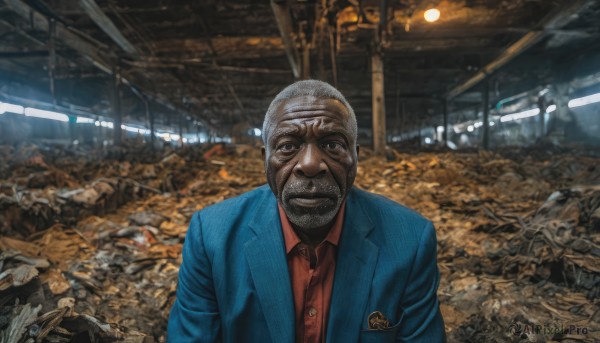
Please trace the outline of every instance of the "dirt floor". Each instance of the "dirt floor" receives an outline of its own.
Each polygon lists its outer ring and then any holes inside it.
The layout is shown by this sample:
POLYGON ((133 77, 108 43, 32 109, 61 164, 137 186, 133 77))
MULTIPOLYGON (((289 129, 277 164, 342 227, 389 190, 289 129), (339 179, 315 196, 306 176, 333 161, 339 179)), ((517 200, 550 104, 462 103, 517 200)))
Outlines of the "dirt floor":
MULTIPOLYGON (((0 150, 0 342, 42 341, 47 342, 164 342, 168 311, 174 299, 181 249, 191 214, 207 206, 242 193, 265 182, 259 150, 244 145, 206 153, 209 147, 201 146, 155 152, 135 148, 105 151, 86 151, 33 146, 18 148, 3 146, 0 150)), ((422 213, 436 224, 441 282, 439 291, 449 342, 600 342, 600 160, 598 152, 581 149, 506 149, 499 152, 424 152, 409 154, 391 150, 387 158, 372 157, 367 148, 362 150, 356 186, 388 197, 422 213)))

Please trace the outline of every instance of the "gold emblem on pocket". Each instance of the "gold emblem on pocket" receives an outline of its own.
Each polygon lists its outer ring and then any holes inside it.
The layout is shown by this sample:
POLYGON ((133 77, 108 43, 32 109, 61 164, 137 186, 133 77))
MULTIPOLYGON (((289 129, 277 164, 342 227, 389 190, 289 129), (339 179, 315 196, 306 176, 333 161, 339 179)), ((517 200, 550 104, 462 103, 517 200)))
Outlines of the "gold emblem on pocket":
POLYGON ((389 328, 389 320, 379 311, 373 311, 368 317, 368 328, 371 330, 383 330, 389 328))

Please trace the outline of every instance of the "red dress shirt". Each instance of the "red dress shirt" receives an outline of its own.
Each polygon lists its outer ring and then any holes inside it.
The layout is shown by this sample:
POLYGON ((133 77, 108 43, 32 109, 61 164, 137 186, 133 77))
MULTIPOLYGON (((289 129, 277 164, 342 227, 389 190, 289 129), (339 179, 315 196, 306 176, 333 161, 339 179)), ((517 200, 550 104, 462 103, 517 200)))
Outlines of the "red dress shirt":
POLYGON ((321 243, 314 249, 303 243, 294 231, 281 205, 278 203, 280 220, 281 220, 289 271, 294 299, 295 311, 296 342, 316 343, 325 342, 327 323, 336 263, 336 251, 342 231, 344 218, 345 200, 338 213, 332 229, 321 243))

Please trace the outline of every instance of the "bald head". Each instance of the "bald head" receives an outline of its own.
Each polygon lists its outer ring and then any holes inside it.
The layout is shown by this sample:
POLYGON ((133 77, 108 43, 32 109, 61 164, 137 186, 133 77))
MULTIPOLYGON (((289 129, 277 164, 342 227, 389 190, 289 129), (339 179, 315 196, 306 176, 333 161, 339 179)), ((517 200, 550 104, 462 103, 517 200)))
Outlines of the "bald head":
POLYGON ((352 135, 355 143, 357 136, 357 123, 354 111, 346 99, 336 88, 325 82, 317 80, 304 80, 293 83, 284 89, 273 99, 267 111, 263 122, 262 133, 262 139, 265 146, 268 146, 268 139, 271 132, 270 126, 279 104, 283 101, 304 96, 310 97, 332 99, 336 100, 342 103, 348 112, 348 127, 352 135))

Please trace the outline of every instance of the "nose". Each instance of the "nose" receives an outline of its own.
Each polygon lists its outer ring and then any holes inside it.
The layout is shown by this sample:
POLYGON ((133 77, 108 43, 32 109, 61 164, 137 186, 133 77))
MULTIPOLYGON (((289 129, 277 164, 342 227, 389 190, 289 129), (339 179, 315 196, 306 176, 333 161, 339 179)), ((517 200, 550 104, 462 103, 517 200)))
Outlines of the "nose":
POLYGON ((294 172, 300 176, 309 177, 314 177, 326 174, 328 168, 323 159, 321 155, 322 153, 318 147, 314 144, 307 144, 304 149, 300 150, 298 157, 298 161, 294 168, 294 172))

